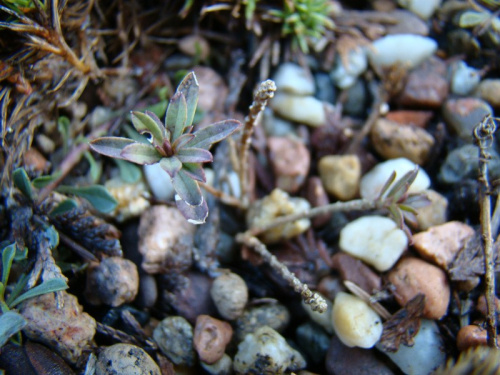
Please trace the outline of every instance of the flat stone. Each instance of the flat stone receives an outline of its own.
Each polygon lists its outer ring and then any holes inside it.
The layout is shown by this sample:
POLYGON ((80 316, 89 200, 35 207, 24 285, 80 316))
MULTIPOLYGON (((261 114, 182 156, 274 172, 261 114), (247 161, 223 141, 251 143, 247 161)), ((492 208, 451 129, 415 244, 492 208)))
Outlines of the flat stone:
POLYGON ((448 269, 448 265, 455 259, 456 255, 464 245, 467 239, 475 233, 474 229, 468 225, 457 221, 450 222, 432 227, 425 231, 413 235, 413 246, 422 257, 430 261, 444 269, 448 269))
POLYGON ((326 108, 334 107, 331 104, 321 101, 312 96, 298 96, 277 92, 270 102, 270 106, 277 114, 286 119, 307 125, 313 127, 323 126, 326 122, 326 108))
POLYGON ((122 374, 147 375, 161 375, 161 370, 154 360, 148 355, 146 351, 139 347, 131 344, 120 343, 105 348, 98 354, 95 370, 95 375, 122 374))
POLYGON ((485 79, 480 82, 474 93, 474 95, 479 97, 490 104, 493 107, 497 109, 500 108, 500 97, 498 94, 500 91, 500 79, 493 78, 489 79, 485 79))
POLYGON ((361 177, 361 164, 357 155, 329 155, 321 158, 318 164, 318 170, 325 190, 339 200, 346 201, 352 199, 358 195, 360 179, 361 177))
POLYGON ((436 225, 444 224, 447 220, 447 215, 448 201, 446 197, 433 190, 429 189, 422 192, 430 202, 429 204, 415 209, 417 213, 416 217, 418 224, 418 228, 421 230, 425 230, 436 225))
POLYGON ((298 65, 290 62, 288 62, 280 65, 273 78, 276 84, 277 90, 296 95, 305 96, 314 95, 315 89, 315 85, 313 76, 309 71, 298 65))
POLYGON ((395 24, 391 24, 385 25, 386 34, 409 34, 425 36, 429 35, 429 26, 421 19, 411 12, 407 10, 401 9, 397 9, 388 13, 391 17, 395 18, 396 22, 395 24))
POLYGON ((413 257, 408 257, 403 259, 388 273, 387 277, 388 281, 394 285, 395 289, 394 294, 396 299, 401 306, 404 306, 419 293, 426 295, 425 296, 424 317, 431 319, 440 319, 446 314, 450 298, 450 289, 446 274, 443 270, 423 260, 413 257))
POLYGON ((382 282, 381 277, 365 264, 361 261, 343 252, 337 252, 332 258, 332 265, 333 269, 337 270, 344 281, 346 280, 354 283, 371 295, 378 291, 380 291, 382 287, 382 282))
POLYGON ((444 118, 448 127, 462 139, 468 142, 473 142, 473 129, 487 114, 492 115, 493 111, 490 105, 485 101, 478 98, 468 97, 466 98, 452 98, 445 101, 442 111, 444 118))
POLYGON ((413 125, 422 128, 426 128, 431 118, 433 117, 434 113, 431 111, 404 110, 403 110, 394 110, 396 111, 391 111, 384 117, 388 120, 396 122, 403 125, 413 125))

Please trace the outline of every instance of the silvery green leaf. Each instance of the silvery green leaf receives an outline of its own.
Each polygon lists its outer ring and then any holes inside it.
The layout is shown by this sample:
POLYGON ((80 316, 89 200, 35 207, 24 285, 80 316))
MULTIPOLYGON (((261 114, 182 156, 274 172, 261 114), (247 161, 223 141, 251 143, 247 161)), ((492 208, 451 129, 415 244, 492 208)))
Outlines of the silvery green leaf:
POLYGON ((122 150, 120 154, 121 158, 134 163, 142 165, 146 165, 158 163, 161 159, 161 156, 153 145, 138 143, 134 143, 127 146, 122 150))
MULTIPOLYGON (((191 133, 187 133, 183 134, 175 140, 176 141, 172 143, 172 148, 176 150, 180 149, 180 148, 184 147, 184 145, 195 137, 195 135, 191 133)), ((190 129, 186 129, 187 132, 190 129)))
POLYGON ((54 217, 58 215, 64 214, 78 207, 78 205, 76 201, 72 199, 66 199, 57 205, 49 214, 50 217, 54 217))
POLYGON ((20 303, 28 299, 41 295, 48 293, 64 290, 68 288, 68 286, 65 280, 61 278, 55 278, 43 282, 42 284, 37 286, 30 289, 26 292, 21 295, 12 302, 10 306, 12 308, 16 306, 20 303))
POLYGON ((12 264, 13 261, 16 254, 16 243, 13 243, 3 248, 2 253, 2 277, 1 281, 4 286, 6 286, 8 281, 9 276, 12 264))
POLYGON ((55 189, 59 192, 76 195, 85 199, 91 203, 94 208, 100 212, 105 213, 110 212, 116 208, 117 202, 114 197, 110 194, 104 186, 100 185, 95 185, 84 187, 75 187, 62 185, 55 189))
POLYGON ((212 124, 194 132, 195 137, 191 140, 186 143, 184 147, 193 147, 200 148, 209 149, 211 145, 222 140, 230 135, 235 131, 241 126, 240 122, 236 120, 225 120, 212 124))
POLYGON ((176 91, 183 94, 185 98, 187 109, 186 126, 192 125, 196 110, 198 100, 199 90, 199 86, 194 72, 189 72, 179 85, 176 91))
POLYGON ((175 142, 183 133, 187 125, 187 107, 186 100, 183 93, 178 92, 171 98, 166 114, 166 120, 165 120, 167 129, 170 133, 171 137, 171 143, 175 142))
POLYGON ((202 201, 200 205, 194 206, 188 204, 184 201, 176 194, 175 199, 177 207, 181 213, 187 220, 189 223, 197 225, 204 224, 209 212, 208 210, 208 206, 205 200, 202 195, 202 201))
POLYGON ((182 166, 183 171, 187 174, 192 178, 198 181, 202 182, 206 182, 206 178, 204 170, 201 164, 197 163, 183 163, 182 166))
POLYGON ((490 16, 491 15, 486 12, 479 12, 471 10, 468 10, 461 14, 460 17, 459 22, 459 26, 463 28, 467 28, 476 26, 486 21, 490 16))
POLYGON ((27 325, 27 321, 23 317, 23 316, 15 311, 8 311, 0 316, 0 348, 3 347, 12 336, 23 329, 27 325))
POLYGON ((32 184, 35 188, 40 189, 45 187, 60 177, 61 173, 62 172, 58 171, 50 175, 48 175, 40 176, 34 179, 33 178, 32 184))
POLYGON ((18 168, 13 171, 12 176, 14 184, 23 194, 24 195, 31 200, 33 199, 33 195, 30 181, 28 176, 24 168, 18 168))
POLYGON ((202 194, 197 182, 190 177, 186 172, 181 169, 178 172, 172 180, 173 186, 175 190, 179 197, 189 205, 193 206, 197 206, 201 204, 203 200, 202 194))
POLYGON ((141 169, 134 164, 125 160, 118 159, 114 159, 119 168, 120 172, 120 177, 124 182, 131 183, 136 183, 141 177, 141 169))
POLYGON ((200 163, 209 162, 213 161, 213 157, 211 153, 207 150, 200 148, 189 148, 185 147, 178 150, 176 154, 179 160, 183 163, 200 163))
POLYGON ((95 151, 106 156, 115 158, 124 159, 121 155, 122 150, 126 147, 132 144, 135 144, 136 142, 132 140, 127 138, 117 137, 101 137, 94 140, 89 143, 90 147, 95 151))
POLYGON ((144 113, 136 111, 132 111, 131 116, 132 122, 136 130, 141 134, 150 133, 153 137, 156 144, 161 145, 163 140, 166 136, 166 130, 165 128, 157 116, 153 113, 148 111, 149 112, 144 113))
POLYGON ((173 179, 181 169, 182 168, 182 164, 178 158, 174 156, 170 157, 161 159, 159 164, 169 175, 173 179))

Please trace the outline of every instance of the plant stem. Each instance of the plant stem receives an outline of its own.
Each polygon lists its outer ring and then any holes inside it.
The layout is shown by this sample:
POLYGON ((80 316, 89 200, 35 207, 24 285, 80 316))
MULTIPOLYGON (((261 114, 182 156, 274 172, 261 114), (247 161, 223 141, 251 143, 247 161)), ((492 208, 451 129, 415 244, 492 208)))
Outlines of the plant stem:
POLYGON ((480 219, 484 250, 485 264, 485 275, 487 310, 486 324, 487 326, 487 342, 489 347, 498 348, 497 342, 495 298, 495 284, 494 269, 493 242, 491 230, 491 211, 490 188, 488 177, 488 160, 492 158, 488 151, 494 140, 493 135, 496 129, 495 123, 492 116, 488 115, 474 128, 474 136, 479 148, 479 175, 478 180, 480 184, 480 219))

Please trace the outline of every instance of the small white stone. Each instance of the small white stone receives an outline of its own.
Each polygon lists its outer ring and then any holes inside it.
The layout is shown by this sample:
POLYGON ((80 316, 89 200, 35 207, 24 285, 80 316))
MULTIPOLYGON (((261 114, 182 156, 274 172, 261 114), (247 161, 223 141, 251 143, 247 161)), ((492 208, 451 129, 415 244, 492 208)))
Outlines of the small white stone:
POLYGON ((478 85, 480 81, 481 77, 480 72, 477 70, 468 66, 465 62, 459 61, 451 66, 451 76, 450 89, 453 94, 465 96, 474 90, 478 85))
MULTIPOLYGON (((378 164, 361 178, 360 187, 360 193, 361 197, 369 200, 376 199, 379 195, 384 185, 395 170, 396 174, 396 182, 408 172, 413 170, 418 165, 405 158, 396 158, 378 164)), ((430 184, 430 179, 425 171, 421 168, 420 168, 416 178, 409 189, 409 193, 417 193, 429 188, 430 184)), ((389 191, 391 187, 387 190, 389 191)))
POLYGON ((267 326, 259 327, 254 333, 247 334, 245 338, 238 346, 238 351, 234 358, 234 369, 237 374, 262 373, 271 374, 283 374, 287 371, 296 371, 306 367, 306 362, 301 354, 296 350, 289 346, 285 339, 279 333, 267 326))
POLYGON ((397 64, 401 64, 410 69, 419 65, 428 58, 433 55, 437 48, 437 43, 431 38, 418 35, 408 34, 398 34, 394 35, 389 35, 381 38, 372 43, 372 48, 368 48, 368 56, 372 65, 379 69, 397 64))
POLYGON ((365 48, 355 48, 350 50, 347 56, 347 65, 344 65, 344 62, 342 58, 338 57, 334 68, 330 75, 336 86, 342 89, 345 89, 353 86, 359 76, 367 69, 368 63, 365 48))
POLYGON ((174 197, 175 192, 170 177, 166 171, 162 169, 159 163, 149 165, 144 165, 143 168, 146 179, 153 195, 157 200, 164 201, 172 201, 174 197))
POLYGON ((217 277, 214 281, 211 287, 210 292, 213 301, 219 313, 224 319, 233 320, 242 315, 248 299, 248 288, 244 280, 238 275, 231 272, 227 272, 217 277))
POLYGON ((315 91, 314 79, 310 72, 298 65, 289 62, 280 65, 273 79, 274 79, 277 89, 282 92, 303 96, 313 95, 315 91))
POLYGON ((394 221, 388 218, 380 216, 364 216, 355 220, 348 224, 341 230, 340 235, 339 245, 342 250, 351 255, 362 260, 373 267, 382 272, 389 270, 398 260, 408 245, 408 239, 403 230, 399 229, 394 221))
POLYGON ((232 364, 232 360, 230 356, 224 353, 221 359, 212 364, 208 364, 202 361, 200 361, 201 366, 208 374, 213 375, 222 375, 231 374, 233 366, 232 364))
POLYGON ((445 362, 446 356, 443 350, 444 346, 439 329, 435 321, 431 320, 422 319, 420 328, 417 334, 414 338, 414 345, 411 347, 401 345, 396 353, 384 352, 405 374, 420 375, 426 375, 431 373, 445 362))
POLYGON ((282 93, 276 93, 270 103, 271 108, 279 115, 286 119, 308 125, 314 127, 318 127, 324 125, 326 121, 325 107, 332 105, 321 101, 312 96, 299 96, 282 93))
POLYGON ((398 0, 399 5, 409 10, 424 20, 428 20, 434 13, 438 9, 441 4, 441 0, 398 0))
POLYGON ((336 296, 333 304, 332 315, 332 321, 334 330, 337 336, 345 345, 350 347, 371 348, 378 342, 382 334, 383 328, 381 319, 377 313, 366 303, 358 297, 344 292, 339 292, 336 296))

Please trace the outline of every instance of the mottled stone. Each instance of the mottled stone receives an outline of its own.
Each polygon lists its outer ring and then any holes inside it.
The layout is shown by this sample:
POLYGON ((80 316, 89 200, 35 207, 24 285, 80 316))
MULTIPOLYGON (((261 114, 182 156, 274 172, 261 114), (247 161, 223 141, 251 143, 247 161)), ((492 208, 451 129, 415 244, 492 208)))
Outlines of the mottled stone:
POLYGON ((141 375, 161 375, 162 373, 159 367, 155 362, 142 348, 129 344, 120 343, 107 347, 98 354, 95 370, 95 375, 113 375, 118 374, 141 375))
POLYGON ((500 97, 498 93, 500 92, 500 79, 496 78, 489 79, 485 79, 480 82, 474 93, 474 94, 490 104, 493 107, 497 109, 500 108, 500 97))
POLYGON ((207 315, 198 315, 194 332, 193 344, 201 361, 208 364, 213 364, 221 359, 224 354, 227 345, 232 338, 233 330, 229 323, 211 317, 207 315))
POLYGON ((361 164, 359 158, 355 155, 330 155, 320 158, 318 165, 318 170, 325 190, 337 198, 344 201, 352 199, 357 196, 359 189, 359 184, 361 176, 361 164))
POLYGON ((473 129, 487 114, 493 114, 493 110, 487 102, 478 98, 467 97, 465 98, 453 98, 449 99, 444 103, 442 113, 448 127, 461 138, 466 141, 471 142, 473 139, 473 129))
POLYGON ((242 315, 235 320, 235 334, 237 341, 242 341, 246 335, 246 334, 255 332, 258 327, 267 326, 275 330, 280 333, 283 332, 290 322, 290 313, 286 307, 279 303, 272 303, 252 307, 244 311, 242 315))
POLYGON ((122 222, 134 217, 141 215, 150 205, 148 198, 149 194, 143 181, 140 180, 135 183, 127 183, 122 181, 121 178, 115 178, 106 181, 105 186, 111 195, 115 198, 118 203, 116 208, 108 214, 118 221, 122 222))
POLYGON ((153 330, 153 338, 164 355, 165 354, 175 365, 186 365, 190 366, 194 365, 195 357, 195 352, 193 349, 193 329, 187 320, 179 316, 171 316, 162 320, 158 326, 153 330))
POLYGON ((248 288, 244 280, 238 275, 234 273, 228 272, 217 277, 214 281, 211 288, 210 293, 220 315, 227 320, 233 320, 241 316, 248 300, 248 288))
POLYGON ((416 208, 417 216, 418 228, 421 230, 425 230, 433 226, 442 224, 447 221, 447 216, 448 200, 444 196, 433 190, 428 189, 422 192, 429 202, 430 203, 416 208))

